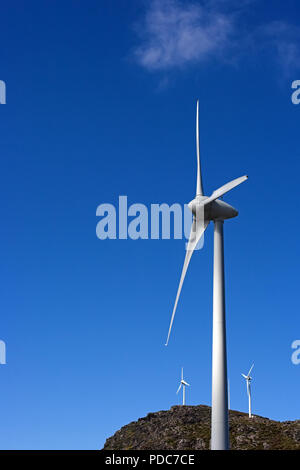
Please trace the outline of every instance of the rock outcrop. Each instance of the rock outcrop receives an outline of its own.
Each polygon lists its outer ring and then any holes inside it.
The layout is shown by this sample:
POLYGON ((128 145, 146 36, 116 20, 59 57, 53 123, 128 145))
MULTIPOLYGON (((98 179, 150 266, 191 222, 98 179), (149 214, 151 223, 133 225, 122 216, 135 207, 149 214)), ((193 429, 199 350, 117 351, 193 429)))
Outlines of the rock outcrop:
MULTIPOLYGON (((123 427, 105 441, 104 450, 199 450, 210 449, 210 422, 211 408, 203 405, 197 406, 173 406, 170 410, 151 413, 144 417, 123 427)), ((294 421, 279 422, 255 415, 250 420, 247 414, 236 411, 230 411, 229 415, 230 425, 230 435, 231 449, 246 450, 300 449, 300 420, 294 421)))

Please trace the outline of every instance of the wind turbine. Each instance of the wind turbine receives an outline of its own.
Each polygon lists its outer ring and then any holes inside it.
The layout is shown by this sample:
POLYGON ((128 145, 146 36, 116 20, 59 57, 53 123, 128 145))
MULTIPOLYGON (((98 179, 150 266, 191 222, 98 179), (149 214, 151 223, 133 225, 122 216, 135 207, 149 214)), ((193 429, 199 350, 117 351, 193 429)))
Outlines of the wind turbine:
POLYGON ((181 404, 185 405, 185 388, 186 386, 190 386, 191 385, 187 383, 183 378, 183 369, 182 367, 181 374, 181 379, 179 387, 176 393, 177 394, 178 394, 182 386, 183 390, 183 403, 181 404))
POLYGON ((193 253, 199 241, 210 222, 214 221, 214 263, 213 286, 213 336, 212 359, 212 407, 211 430, 211 450, 225 450, 229 448, 228 402, 227 379, 226 335, 225 312, 224 267, 223 226, 224 220, 238 216, 238 211, 220 199, 226 193, 246 180, 247 176, 239 177, 215 190, 209 197, 204 195, 201 172, 199 142, 199 102, 197 100, 196 121, 197 178, 196 191, 196 197, 189 203, 189 207, 193 214, 193 221, 182 272, 171 318, 166 344, 168 344, 176 310, 184 279, 193 253))
POLYGON ((253 364, 250 369, 247 375, 243 374, 241 374, 246 380, 247 387, 247 391, 249 404, 249 418, 253 417, 252 416, 251 407, 251 382, 252 378, 250 375, 251 372, 254 366, 254 364, 253 364))

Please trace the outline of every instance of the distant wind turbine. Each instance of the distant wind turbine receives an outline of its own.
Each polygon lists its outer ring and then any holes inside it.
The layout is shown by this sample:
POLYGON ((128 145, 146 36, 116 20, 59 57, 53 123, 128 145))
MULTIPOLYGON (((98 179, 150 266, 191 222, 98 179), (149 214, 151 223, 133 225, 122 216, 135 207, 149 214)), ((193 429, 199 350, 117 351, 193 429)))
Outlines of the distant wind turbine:
POLYGON ((183 369, 182 367, 181 374, 181 379, 179 387, 176 393, 177 395, 182 387, 183 391, 183 403, 181 404, 185 405, 185 388, 186 386, 190 386, 191 385, 187 383, 183 378, 183 369))
POLYGON ((249 418, 253 417, 252 416, 251 405, 251 382, 252 378, 250 375, 251 372, 254 366, 254 364, 253 364, 250 369, 247 375, 243 374, 240 374, 245 378, 247 386, 247 390, 249 406, 249 418))
MULTIPOLYGON (((227 379, 226 327, 225 320, 225 302, 224 267, 223 224, 225 220, 238 216, 238 211, 220 199, 226 193, 246 180, 247 176, 239 177, 215 190, 209 197, 203 195, 203 189, 201 172, 199 142, 199 104, 197 100, 196 123, 197 176, 196 196, 188 205, 193 214, 193 221, 182 272, 171 318, 166 344, 168 344, 175 314, 183 283, 193 252, 210 222, 214 221, 214 263, 213 286, 213 338, 212 371, 212 407, 211 430, 211 450, 225 450, 229 448, 228 400, 227 379)), ((196 299, 199 305, 199 293, 196 299)))

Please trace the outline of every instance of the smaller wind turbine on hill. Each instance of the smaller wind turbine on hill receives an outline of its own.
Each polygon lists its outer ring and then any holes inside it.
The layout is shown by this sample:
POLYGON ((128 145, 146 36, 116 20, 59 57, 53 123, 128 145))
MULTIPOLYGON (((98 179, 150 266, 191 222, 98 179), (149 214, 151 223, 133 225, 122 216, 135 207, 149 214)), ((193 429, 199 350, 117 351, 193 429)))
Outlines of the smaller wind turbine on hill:
POLYGON ((183 378, 183 369, 182 367, 181 374, 181 379, 179 387, 176 393, 177 395, 182 387, 183 391, 183 401, 182 405, 185 405, 185 388, 186 386, 190 386, 191 385, 187 383, 183 378))
POLYGON ((247 390, 249 405, 249 418, 253 417, 252 416, 251 405, 251 382, 252 378, 250 375, 251 372, 254 366, 254 364, 253 364, 250 369, 247 375, 244 374, 240 374, 245 378, 247 386, 247 390))

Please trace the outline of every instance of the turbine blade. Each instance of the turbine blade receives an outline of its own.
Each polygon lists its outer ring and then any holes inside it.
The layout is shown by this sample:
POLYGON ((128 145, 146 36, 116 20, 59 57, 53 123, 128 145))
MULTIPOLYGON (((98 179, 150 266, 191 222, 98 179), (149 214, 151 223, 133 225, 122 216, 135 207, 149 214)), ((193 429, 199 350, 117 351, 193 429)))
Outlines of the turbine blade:
POLYGON ((179 386, 179 387, 176 393, 177 395, 180 390, 182 386, 181 382, 179 386))
POLYGON ((190 384, 185 381, 184 382, 185 385, 190 386, 190 384))
POLYGON ((173 310, 170 323, 166 344, 167 347, 169 340, 171 331, 177 306, 185 276, 193 253, 200 239, 208 225, 210 221, 206 221, 202 224, 196 221, 194 217, 189 240, 187 248, 182 272, 177 293, 173 310))
POLYGON ((196 140, 197 160, 197 179, 196 196, 199 195, 203 195, 202 175, 201 174, 200 154, 199 141, 199 100, 197 100, 196 119, 196 140))
POLYGON ((242 373, 241 375, 246 379, 247 379, 247 376, 246 375, 242 373))
POLYGON ((248 376, 250 376, 250 374, 254 366, 254 365, 253 363, 248 373, 248 376))
POLYGON ((209 198, 203 201, 204 206, 205 205, 224 195, 226 193, 232 189, 248 179, 248 175, 244 175, 244 176, 237 178, 215 190, 209 198))

